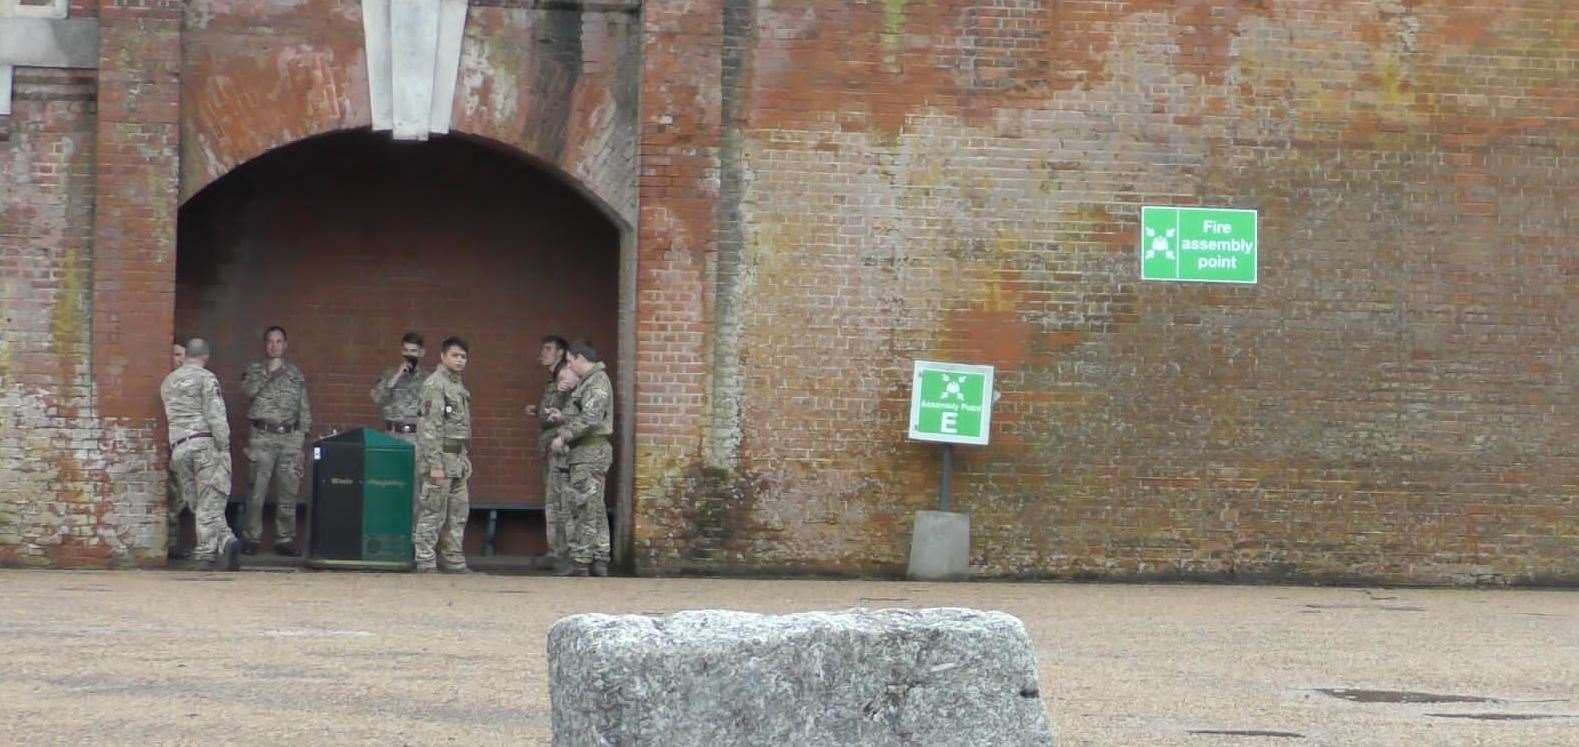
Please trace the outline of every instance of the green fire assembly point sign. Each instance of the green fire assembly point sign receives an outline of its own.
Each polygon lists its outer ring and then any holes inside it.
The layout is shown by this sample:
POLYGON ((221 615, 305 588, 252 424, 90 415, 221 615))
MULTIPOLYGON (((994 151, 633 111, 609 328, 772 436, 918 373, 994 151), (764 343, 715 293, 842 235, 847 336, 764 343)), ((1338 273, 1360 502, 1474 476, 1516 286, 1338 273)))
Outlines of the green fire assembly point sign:
POLYGON ((1140 239, 1141 276, 1143 280, 1208 282, 1255 284, 1258 276, 1258 216, 1255 210, 1208 208, 1143 206, 1140 239))
POLYGON ((932 362, 915 360, 909 426, 909 439, 923 441, 986 445, 989 437, 994 367, 986 366, 932 362))

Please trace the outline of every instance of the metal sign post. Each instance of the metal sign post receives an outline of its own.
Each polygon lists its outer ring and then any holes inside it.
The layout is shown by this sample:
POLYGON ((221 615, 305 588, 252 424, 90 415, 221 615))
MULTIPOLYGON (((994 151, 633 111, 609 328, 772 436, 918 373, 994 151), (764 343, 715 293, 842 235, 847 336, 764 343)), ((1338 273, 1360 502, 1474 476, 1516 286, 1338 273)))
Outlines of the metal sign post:
POLYGON ((969 515, 952 511, 951 485, 955 444, 987 445, 989 439, 993 385, 993 368, 988 366, 916 361, 914 367, 909 433, 909 439, 937 443, 942 447, 942 463, 938 494, 938 510, 917 512, 912 536, 909 575, 913 579, 936 580, 964 578, 969 575, 969 515))
POLYGON ((951 498, 950 493, 950 486, 952 474, 952 466, 953 444, 946 443, 942 445, 943 458, 939 492, 939 510, 945 512, 950 511, 951 498))

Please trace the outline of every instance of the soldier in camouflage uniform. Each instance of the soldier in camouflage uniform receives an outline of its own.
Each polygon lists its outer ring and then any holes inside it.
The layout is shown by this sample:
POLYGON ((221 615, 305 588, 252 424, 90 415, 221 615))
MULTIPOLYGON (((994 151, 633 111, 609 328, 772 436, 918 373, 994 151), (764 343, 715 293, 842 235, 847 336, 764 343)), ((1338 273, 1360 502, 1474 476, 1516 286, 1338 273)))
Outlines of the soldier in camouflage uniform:
POLYGON ((469 357, 469 348, 464 340, 450 336, 441 345, 441 365, 423 384, 417 434, 417 460, 424 479, 413 538, 416 569, 418 573, 439 570, 454 573, 469 573, 463 552, 462 543, 469 507, 468 484, 472 471, 469 450, 471 431, 470 395, 461 378, 469 357))
POLYGON ((569 447, 568 501, 571 515, 568 541, 572 562, 563 575, 607 575, 610 556, 609 530, 604 496, 607 473, 612 464, 613 387, 595 349, 588 341, 579 341, 571 345, 567 353, 567 364, 582 380, 570 395, 570 405, 574 410, 557 429, 551 448, 569 447))
POLYGON ((538 359, 549 375, 539 403, 526 406, 526 415, 539 418, 540 430, 538 442, 539 451, 544 457, 544 513, 547 543, 557 566, 566 562, 567 554, 564 538, 564 526, 567 510, 557 499, 554 454, 548 447, 553 438, 555 424, 550 418, 550 413, 562 410, 568 397, 568 391, 560 388, 558 378, 564 367, 565 350, 569 345, 562 337, 551 335, 542 338, 538 359))
MULTIPOLYGON (((382 371, 370 393, 372 401, 380 407, 387 434, 416 446, 416 431, 421 403, 421 387, 432 372, 422 370, 420 363, 425 351, 423 338, 415 332, 406 332, 401 341, 402 365, 382 371)), ((421 473, 414 463, 413 492, 417 491, 421 484, 421 473)), ((417 502, 413 500, 412 505, 414 518, 417 502)))
POLYGON ((551 446, 557 434, 557 426, 564 424, 576 411, 568 396, 580 384, 580 377, 567 365, 560 368, 551 383, 554 397, 550 398, 545 392, 543 414, 544 428, 539 438, 539 448, 545 458, 545 519, 551 551, 555 560, 556 570, 562 570, 570 564, 568 541, 570 507, 568 502, 569 448, 563 445, 556 449, 551 446))
POLYGON ((403 365, 383 371, 370 392, 371 399, 379 406, 385 421, 386 433, 416 445, 416 426, 420 411, 422 386, 432 372, 423 370, 419 364, 424 354, 423 338, 414 332, 407 332, 401 342, 403 365))
MULTIPOLYGON (((181 530, 180 515, 183 510, 194 510, 187 506, 180 492, 173 457, 167 468, 167 558, 171 560, 183 560, 190 557, 190 550, 181 547, 181 530)), ((174 340, 172 348, 173 360, 172 371, 180 369, 184 364, 186 356, 186 346, 179 340, 174 340)))
POLYGON ((163 380, 161 390, 172 453, 171 460, 182 502, 193 508, 198 538, 193 556, 216 569, 238 570, 240 544, 226 524, 224 514, 231 482, 231 457, 229 451, 229 426, 217 376, 205 369, 210 355, 205 340, 194 338, 186 346, 186 362, 163 380))
POLYGON ((276 496, 274 550, 283 555, 293 556, 301 554, 295 544, 297 496, 303 472, 303 444, 312 420, 305 376, 298 367, 284 359, 288 339, 283 328, 275 326, 264 332, 266 361, 251 363, 243 375, 242 390, 251 402, 247 413, 252 429, 246 454, 252 464, 252 488, 248 497, 243 527, 244 553, 255 554, 262 535, 262 509, 272 482, 276 496))

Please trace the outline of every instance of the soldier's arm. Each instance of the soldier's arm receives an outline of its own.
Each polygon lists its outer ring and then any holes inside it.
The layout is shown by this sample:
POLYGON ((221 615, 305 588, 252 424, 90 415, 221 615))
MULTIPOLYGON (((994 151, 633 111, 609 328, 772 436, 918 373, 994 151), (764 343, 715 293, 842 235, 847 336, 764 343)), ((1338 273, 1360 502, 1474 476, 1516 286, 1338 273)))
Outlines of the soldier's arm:
POLYGON ((551 388, 547 388, 541 397, 536 410, 536 415, 540 422, 541 428, 546 429, 551 426, 547 418, 547 410, 556 407, 556 397, 557 391, 551 388))
POLYGON ((584 393, 579 411, 567 417, 566 421, 558 430, 559 435, 567 442, 575 441, 601 424, 610 402, 609 392, 603 386, 592 386, 584 393))
POLYGON ((204 416, 214 443, 221 452, 228 452, 230 445, 230 434, 226 409, 217 378, 209 377, 204 381, 202 396, 205 403, 204 416))
POLYGON ((420 463, 428 466, 429 470, 436 468, 442 469, 442 461, 440 456, 442 449, 443 396, 439 387, 431 383, 425 383, 421 391, 421 406, 417 423, 417 457, 420 463))
POLYGON ((248 399, 256 398, 270 377, 260 364, 254 363, 248 366, 243 376, 242 389, 248 399))
POLYGON ((393 399, 393 388, 392 390, 393 377, 388 375, 381 375, 377 380, 370 393, 371 398, 373 402, 381 407, 386 406, 393 399))
POLYGON ((310 432, 312 423, 312 415, 309 396, 306 382, 304 377, 302 387, 297 420, 299 430, 305 433, 310 432))

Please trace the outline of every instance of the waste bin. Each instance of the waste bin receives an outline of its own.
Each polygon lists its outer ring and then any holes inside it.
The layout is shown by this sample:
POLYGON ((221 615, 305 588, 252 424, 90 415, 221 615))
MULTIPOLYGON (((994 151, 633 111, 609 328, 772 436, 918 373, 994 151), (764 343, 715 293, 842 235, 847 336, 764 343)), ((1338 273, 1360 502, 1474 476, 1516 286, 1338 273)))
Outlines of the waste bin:
POLYGON ((311 509, 311 529, 307 566, 324 569, 339 568, 388 570, 409 570, 413 564, 412 533, 413 508, 414 448, 409 443, 374 430, 363 428, 321 439, 313 445, 313 497, 311 509))

